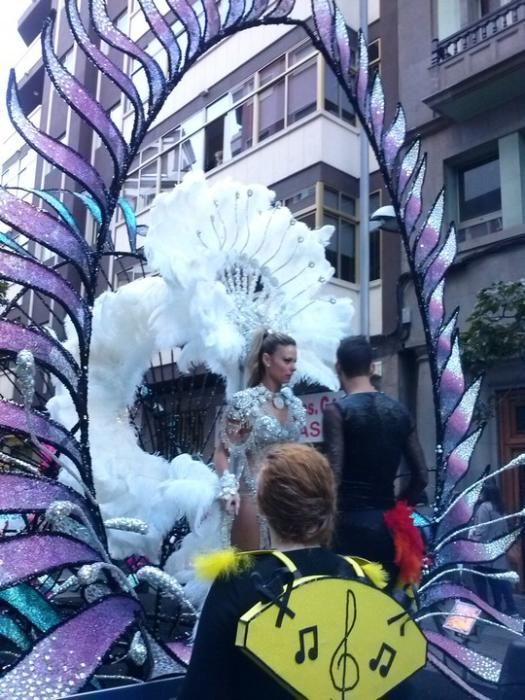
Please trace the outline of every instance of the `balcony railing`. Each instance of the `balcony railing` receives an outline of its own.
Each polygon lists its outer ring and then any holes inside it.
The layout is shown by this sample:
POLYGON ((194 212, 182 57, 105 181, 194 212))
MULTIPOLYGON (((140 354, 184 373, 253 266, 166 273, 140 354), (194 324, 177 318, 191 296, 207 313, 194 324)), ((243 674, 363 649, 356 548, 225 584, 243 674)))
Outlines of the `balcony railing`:
POLYGON ((442 40, 434 39, 432 43, 432 65, 437 65, 445 62, 469 50, 483 42, 502 32, 512 25, 525 20, 525 0, 515 0, 506 4, 494 12, 483 17, 475 23, 471 24, 452 35, 442 40))

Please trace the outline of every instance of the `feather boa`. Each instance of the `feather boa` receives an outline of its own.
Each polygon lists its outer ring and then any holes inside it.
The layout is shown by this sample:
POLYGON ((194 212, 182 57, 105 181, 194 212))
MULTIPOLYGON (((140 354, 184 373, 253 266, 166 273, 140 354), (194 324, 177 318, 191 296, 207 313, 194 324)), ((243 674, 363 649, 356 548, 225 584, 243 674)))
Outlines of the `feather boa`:
POLYGON ((399 579, 402 584, 416 584, 420 579, 424 553, 424 544, 421 534, 413 522, 411 508, 403 501, 398 501, 394 508, 385 513, 384 520, 392 535, 394 542, 396 555, 395 562, 400 570, 399 579))

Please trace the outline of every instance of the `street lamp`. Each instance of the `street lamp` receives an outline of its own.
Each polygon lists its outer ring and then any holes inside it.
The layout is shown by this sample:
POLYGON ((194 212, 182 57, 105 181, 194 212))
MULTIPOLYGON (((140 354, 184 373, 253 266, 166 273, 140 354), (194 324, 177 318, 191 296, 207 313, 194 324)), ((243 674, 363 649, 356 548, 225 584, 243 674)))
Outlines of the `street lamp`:
POLYGON ((387 205, 377 209, 370 217, 369 226, 369 233, 380 229, 394 233, 399 233, 399 225, 392 205, 387 205))

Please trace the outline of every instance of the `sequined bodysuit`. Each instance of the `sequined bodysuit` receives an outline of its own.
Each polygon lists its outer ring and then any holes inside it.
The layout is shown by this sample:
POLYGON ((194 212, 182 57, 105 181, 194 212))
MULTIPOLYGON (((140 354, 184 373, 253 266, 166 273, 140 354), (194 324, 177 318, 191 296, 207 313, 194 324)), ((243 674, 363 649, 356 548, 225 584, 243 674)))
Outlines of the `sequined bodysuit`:
POLYGON ((287 418, 283 421, 272 411, 272 407, 268 399, 268 392, 264 386, 258 386, 235 393, 225 412, 221 434, 222 441, 229 454, 230 468, 239 481, 241 495, 255 495, 259 456, 265 448, 272 444, 298 441, 305 422, 306 413, 303 404, 288 387, 284 387, 280 392, 287 410, 287 418))

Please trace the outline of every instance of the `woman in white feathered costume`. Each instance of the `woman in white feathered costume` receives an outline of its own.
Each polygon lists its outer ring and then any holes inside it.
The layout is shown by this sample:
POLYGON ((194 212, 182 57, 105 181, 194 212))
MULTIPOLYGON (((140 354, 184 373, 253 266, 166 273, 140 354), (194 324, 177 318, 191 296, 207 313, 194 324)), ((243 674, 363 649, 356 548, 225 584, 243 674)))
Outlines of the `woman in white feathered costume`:
MULTIPOLYGON (((220 514, 216 499, 220 491, 217 475, 205 465, 184 454, 171 461, 141 451, 127 411, 155 352, 180 347, 179 370, 202 364, 225 378, 228 398, 242 388, 245 359, 253 339, 262 328, 292 335, 299 349, 295 378, 336 389, 339 385, 332 366, 339 338, 349 333, 353 310, 350 300, 322 297, 323 289, 334 273, 324 254, 333 229, 327 226, 315 231, 294 219, 288 209, 274 205, 274 195, 267 188, 224 181, 210 187, 201 173, 191 173, 172 191, 158 196, 151 212, 144 251, 154 276, 132 282, 115 292, 105 292, 95 303, 89 377, 90 438, 97 498, 105 518, 131 516, 144 520, 150 528, 147 536, 110 532, 111 553, 118 558, 136 552, 158 560, 162 539, 180 516, 187 516, 191 529, 187 550, 208 546, 208 534, 217 532, 220 514)), ((72 428, 75 422, 74 411, 66 392, 60 390, 48 404, 51 415, 72 428)), ((188 565, 185 547, 173 556, 168 570, 175 571, 188 565)), ((65 344, 74 354, 78 344, 72 330, 65 344)))

